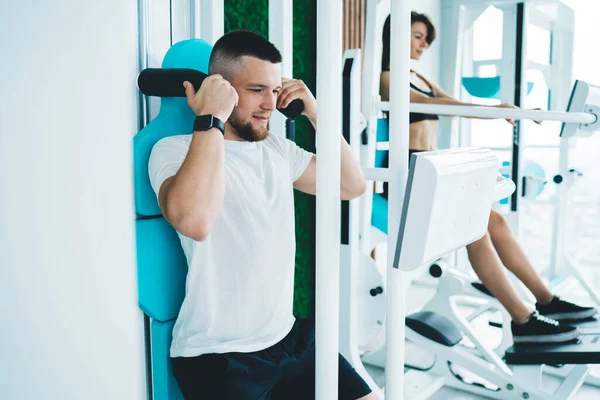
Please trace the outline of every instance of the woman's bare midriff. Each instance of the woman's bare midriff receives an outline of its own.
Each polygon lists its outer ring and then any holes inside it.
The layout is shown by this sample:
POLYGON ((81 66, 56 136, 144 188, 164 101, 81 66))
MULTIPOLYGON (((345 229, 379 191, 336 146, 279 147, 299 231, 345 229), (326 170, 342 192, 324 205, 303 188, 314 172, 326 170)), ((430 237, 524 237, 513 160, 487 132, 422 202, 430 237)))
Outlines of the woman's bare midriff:
POLYGON ((409 149, 414 150, 429 151, 434 149, 435 145, 435 138, 438 126, 438 120, 425 120, 411 124, 410 123, 409 134, 409 149))
MULTIPOLYGON (((410 123, 409 140, 409 150, 421 150, 426 151, 433 150, 435 146, 435 138, 438 126, 438 120, 425 120, 411 124, 410 123)), ((389 101, 390 71, 383 71, 380 76, 380 93, 382 101, 389 101)), ((416 73, 411 73, 411 79, 417 87, 423 87, 423 90, 431 90, 427 83, 416 73)))

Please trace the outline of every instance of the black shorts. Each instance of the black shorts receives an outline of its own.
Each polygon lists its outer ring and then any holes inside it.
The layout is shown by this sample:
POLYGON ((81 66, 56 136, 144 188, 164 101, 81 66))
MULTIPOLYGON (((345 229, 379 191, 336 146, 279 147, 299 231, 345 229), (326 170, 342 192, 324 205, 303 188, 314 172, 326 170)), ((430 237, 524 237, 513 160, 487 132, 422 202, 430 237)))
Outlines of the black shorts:
MULTIPOLYGON (((171 358, 174 374, 185 400, 221 399, 226 400, 297 400, 315 399, 315 373, 314 320, 304 319, 297 319, 290 333, 281 341, 267 349, 250 353, 207 354, 196 357, 183 357, 171 358)), ((343 356, 339 355, 339 370, 338 399, 343 400, 354 400, 365 396, 371 392, 370 388, 343 356)))

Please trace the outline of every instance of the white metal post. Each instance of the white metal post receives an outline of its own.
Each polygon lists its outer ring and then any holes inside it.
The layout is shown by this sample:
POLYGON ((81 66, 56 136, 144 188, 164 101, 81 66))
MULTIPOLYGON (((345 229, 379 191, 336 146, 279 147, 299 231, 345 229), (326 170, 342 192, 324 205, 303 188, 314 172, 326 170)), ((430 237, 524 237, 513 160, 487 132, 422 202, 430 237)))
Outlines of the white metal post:
MULTIPOLYGON (((149 67, 149 51, 148 47, 149 37, 149 7, 148 0, 138 0, 138 32, 139 36, 138 40, 139 62, 139 70, 141 71, 149 67)), ((140 92, 138 102, 140 116, 139 125, 139 131, 150 122, 150 100, 140 92)))
MULTIPOLYGON (((165 55, 171 46, 171 20, 170 18, 171 10, 169 1, 161 0, 145 0, 144 5, 145 9, 146 51, 147 64, 144 68, 160 68, 165 55)), ((153 120, 158 114, 160 110, 161 99, 156 97, 148 97, 147 102, 148 110, 147 108, 148 121, 153 120)))
MULTIPOLYGON (((566 243, 564 234, 566 221, 567 203, 568 192, 565 187, 568 174, 570 149, 573 141, 566 137, 561 137, 559 151, 559 173, 565 179, 562 184, 555 185, 556 191, 553 199, 554 211, 549 273, 547 278, 555 279, 559 272, 559 267, 564 264, 566 243)), ((552 61, 553 74, 551 79, 552 99, 551 109, 565 109, 567 105, 568 94, 573 86, 573 62, 572 57, 555 57, 552 61)), ((555 26, 552 43, 552 54, 564 54, 573 49, 574 35, 574 14, 571 8, 561 5, 560 20, 555 26)))
POLYGON ((201 0, 189 0, 190 12, 190 38, 201 38, 201 29, 200 25, 201 17, 201 10, 200 12, 201 4, 201 0))
POLYGON ((339 295, 339 248, 340 226, 340 149, 342 126, 341 78, 342 66, 342 0, 317 0, 317 13, 319 20, 317 27, 317 96, 318 100, 316 146, 317 153, 316 246, 316 400, 338 399, 339 295))
MULTIPOLYGON (((444 23, 440 26, 441 32, 440 36, 443 41, 440 51, 442 63, 446 67, 442 68, 441 79, 441 85, 448 93, 457 98, 460 98, 461 81, 460 78, 462 74, 461 67, 461 63, 463 51, 463 38, 464 34, 463 29, 464 11, 464 7, 452 0, 442 0, 441 5, 441 18, 444 23)), ((440 123, 438 143, 438 147, 442 149, 454 147, 457 142, 458 125, 459 121, 455 119, 442 119, 440 123)))
MULTIPOLYGON (((381 395, 381 390, 365 368, 362 361, 359 348, 360 332, 358 324, 360 306, 359 295, 361 288, 361 267, 363 253, 359 243, 361 221, 359 217, 360 199, 348 201, 348 209, 342 211, 342 218, 341 227, 346 220, 346 231, 341 233, 340 258, 340 304, 339 351, 348 361, 374 392, 381 395)), ((343 84, 343 127, 346 138, 355 155, 359 154, 362 128, 360 108, 361 96, 361 49, 350 49, 344 51, 343 84), (346 86, 347 80, 351 81, 350 86, 346 86)))
POLYGON ((171 43, 173 45, 183 40, 187 40, 193 37, 193 33, 194 15, 193 17, 194 8, 193 4, 195 0, 180 0, 170 2, 171 11, 170 15, 171 19, 171 43))
MULTIPOLYGON (((410 36, 410 5, 408 1, 398 0, 391 0, 391 37, 396 39, 391 47, 390 62, 390 131, 389 148, 390 161, 389 166, 389 205, 398 205, 403 203, 408 172, 409 114, 410 36)), ((404 378, 405 322, 406 303, 402 272, 393 266, 395 248, 392 244, 388 249, 388 262, 386 286, 387 299, 386 334, 386 386, 385 391, 387 400, 403 400, 404 378)), ((397 243, 401 207, 390 207, 388 213, 388 243, 393 244, 397 243)))
POLYGON ((552 244, 550 258, 550 266, 547 278, 553 280, 557 277, 559 267, 565 262, 565 235, 566 219, 567 203, 569 191, 569 175, 567 162, 569 157, 570 137, 561 137, 560 141, 559 156, 559 173, 563 178, 562 183, 555 185, 556 191, 553 200, 554 211, 553 218, 552 244))
MULTIPOLYGON (((200 19, 196 21, 200 21, 199 30, 201 38, 211 44, 214 44, 224 33, 224 0, 199 0, 200 7, 194 9, 194 15, 200 19)), ((198 28, 194 28, 197 33, 198 28)))
MULTIPOLYGON (((362 82, 361 109, 367 120, 367 144, 362 146, 360 157, 362 169, 374 167, 377 129, 377 121, 379 113, 377 105, 380 99, 379 92, 379 87, 382 52, 382 34, 384 22, 390 11, 389 0, 367 0, 366 7, 365 35, 362 82)), ((360 197, 360 215, 361 223, 360 246, 362 251, 368 254, 371 250, 371 232, 372 196, 365 195, 360 197)), ((372 178, 367 177, 369 186, 372 186, 372 178)))
MULTIPOLYGON (((293 78, 293 0, 269 0, 269 39, 280 51, 282 55, 282 60, 281 69, 282 77, 293 78)), ((273 133, 284 137, 286 133, 285 124, 285 117, 280 113, 272 113, 270 124, 270 129, 273 133)))

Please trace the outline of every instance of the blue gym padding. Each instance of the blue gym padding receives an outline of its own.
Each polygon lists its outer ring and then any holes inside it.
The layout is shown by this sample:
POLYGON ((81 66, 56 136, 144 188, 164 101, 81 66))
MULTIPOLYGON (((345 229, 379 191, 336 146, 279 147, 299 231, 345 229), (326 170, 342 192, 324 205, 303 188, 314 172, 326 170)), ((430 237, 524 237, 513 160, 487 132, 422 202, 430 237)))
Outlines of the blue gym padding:
POLYGON ((375 193, 373 196, 372 210, 372 215, 371 224, 376 228, 386 234, 388 233, 388 200, 379 194, 375 193))
MULTIPOLYGON (((501 76, 496 76, 494 77, 463 77, 462 82, 463 86, 471 96, 482 98, 490 98, 499 99, 500 95, 500 90, 501 76)), ((533 82, 528 82, 527 95, 532 91, 534 84, 533 82)))
POLYGON ((169 354, 170 345, 172 340, 172 332, 175 321, 172 320, 167 322, 152 321, 151 326, 151 335, 153 355, 152 371, 153 377, 153 399, 184 400, 173 374, 169 354))
MULTIPOLYGON (((162 98, 159 114, 149 125, 134 137, 134 168, 135 190, 135 206, 137 214, 145 216, 153 216, 161 214, 156 198, 149 181, 147 165, 151 150, 155 143, 161 138, 176 135, 190 133, 194 118, 194 112, 188 107, 186 98, 162 98)), ((208 63, 213 46, 200 39, 190 39, 175 44, 168 51, 162 63, 162 68, 189 68, 208 73, 208 63)))
POLYGON ((139 305, 146 315, 155 320, 166 321, 176 318, 184 298, 187 269, 186 259, 176 232, 164 218, 153 218, 136 220, 136 232, 138 271, 139 305))
MULTIPOLYGON (((499 203, 500 204, 504 205, 505 204, 509 204, 509 198, 511 197, 507 197, 505 198, 500 200, 499 203)), ((504 169, 508 169, 510 165, 510 162, 508 161, 503 161, 502 164, 502 168, 504 169)), ((502 174, 505 178, 509 178, 511 176, 507 173, 504 173, 502 174)))
MULTIPOLYGON (((136 235, 139 305, 143 312, 152 319, 150 326, 151 335, 152 395, 153 400, 179 400, 183 399, 172 373, 169 351, 172 339, 172 330, 184 297, 187 268, 187 262, 177 233, 161 214, 156 195, 151 187, 148 174, 148 162, 152 148, 162 138, 183 134, 191 134, 195 113, 188 107, 186 98, 162 98, 159 114, 133 138, 133 155, 136 222, 136 235)), ((189 68, 208 73, 208 64, 212 46, 199 38, 178 42, 169 49, 162 63, 162 68, 189 68)))
MULTIPOLYGON (((373 196, 371 224, 378 229, 387 235, 388 223, 388 200, 384 198, 381 194, 375 193, 373 196)), ((376 142, 389 142, 389 119, 382 118, 377 120, 377 125, 376 142)), ((388 150, 376 150, 374 168, 380 168, 384 167, 384 162, 387 158, 388 154, 388 150)))

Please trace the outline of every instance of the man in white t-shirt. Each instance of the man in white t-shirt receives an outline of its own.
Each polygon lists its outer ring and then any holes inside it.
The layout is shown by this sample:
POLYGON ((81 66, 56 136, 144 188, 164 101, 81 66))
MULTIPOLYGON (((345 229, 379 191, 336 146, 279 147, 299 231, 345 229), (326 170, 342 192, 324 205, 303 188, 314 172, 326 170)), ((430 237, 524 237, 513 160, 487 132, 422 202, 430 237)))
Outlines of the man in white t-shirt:
MULTIPOLYGON (((316 156, 298 147, 294 142, 269 133, 269 118, 276 108, 285 108, 296 98, 304 102, 304 115, 316 126, 316 100, 301 80, 281 79, 281 54, 269 41, 249 31, 235 31, 224 36, 215 43, 209 65, 209 74, 196 94, 190 82, 185 82, 188 104, 197 115, 192 134, 164 138, 153 147, 149 163, 150 179, 164 216, 178 232, 189 266, 185 298, 174 328, 171 356, 175 376, 185 399, 309 399, 314 397, 314 320, 297 319, 292 315, 295 253, 294 188, 314 195, 316 191, 316 156)), ((340 132, 318 132, 341 136, 341 199, 357 198, 366 190, 366 183, 358 162, 340 132)), ((340 354, 339 365, 339 399, 375 399, 369 387, 340 354)))

